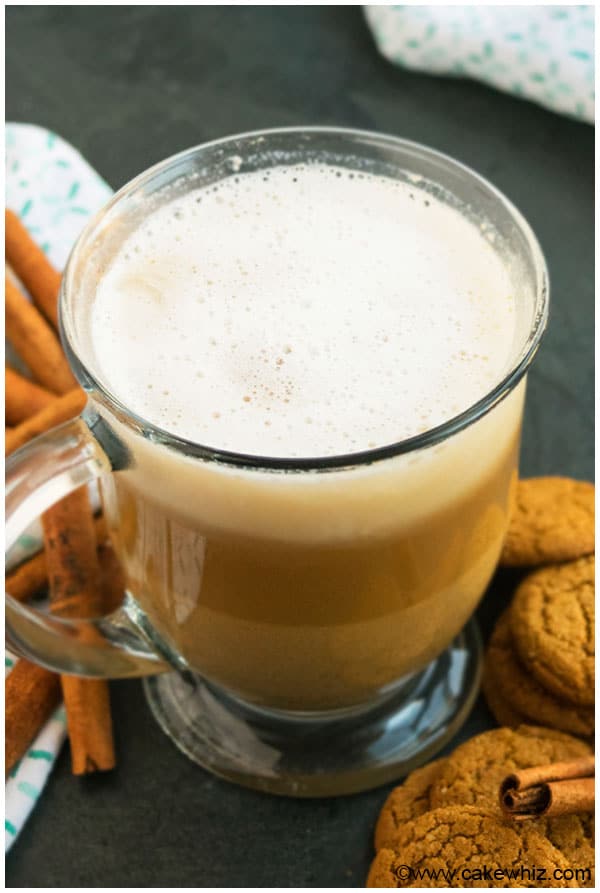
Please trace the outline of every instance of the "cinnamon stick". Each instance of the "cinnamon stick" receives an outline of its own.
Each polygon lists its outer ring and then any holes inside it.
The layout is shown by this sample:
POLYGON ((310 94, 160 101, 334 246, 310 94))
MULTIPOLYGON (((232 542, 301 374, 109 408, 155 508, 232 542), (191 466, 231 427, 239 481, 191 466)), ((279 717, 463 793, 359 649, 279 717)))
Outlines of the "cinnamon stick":
POLYGON ((591 755, 577 760, 534 767, 514 773, 506 777, 501 784, 499 794, 500 805, 505 815, 516 821, 521 821, 542 816, 551 817, 594 810, 595 782, 595 757, 591 755))
POLYGON ((37 307, 56 329, 58 326, 58 296, 61 276, 49 261, 44 253, 32 239, 27 230, 16 214, 7 209, 5 213, 5 256, 14 271, 30 293, 37 307))
POLYGON ((7 456, 35 437, 77 416, 84 409, 86 402, 86 394, 81 388, 77 387, 63 396, 54 399, 48 406, 18 425, 11 431, 7 431, 5 437, 5 451, 7 456))
POLYGON ((47 572, 45 555, 43 551, 37 554, 6 575, 5 580, 5 590, 13 597, 19 601, 25 601, 40 592, 47 584, 47 572))
MULTIPOLYGON (((48 584, 48 575, 45 550, 42 550, 5 576, 5 589, 13 597, 19 601, 25 601, 42 591, 48 584)), ((105 565, 115 561, 114 550, 106 546, 106 540, 108 536, 106 522, 103 515, 99 515, 94 522, 95 533, 104 587, 107 594, 117 591, 120 584, 121 600, 124 587, 124 581, 122 577, 118 576, 114 566, 105 570, 105 565)), ((105 610, 110 610, 109 605, 104 605, 105 610)), ((113 595, 111 604, 118 596, 113 595)))
MULTIPOLYGON (((79 618, 99 616, 103 613, 101 582, 92 515, 87 488, 82 486, 42 515, 52 611, 66 617, 79 618)), ((62 674, 61 683, 67 716, 67 724, 71 748, 72 770, 76 775, 114 768, 115 762, 108 685, 105 680, 89 679, 62 674)))
POLYGON ((20 659, 5 681, 5 770, 7 774, 24 754, 42 726, 50 716, 60 701, 60 683, 57 675, 24 659, 20 659))
POLYGON ((9 277, 5 275, 5 302, 6 336, 39 383, 56 394, 63 394, 73 389, 77 383, 71 371, 55 332, 34 305, 29 302, 9 277))
POLYGON ((107 541, 98 546, 98 559, 101 571, 101 583, 103 595, 103 607, 105 612, 109 613, 117 609, 122 603, 125 595, 126 581, 121 564, 110 541, 107 541))
POLYGON ((55 395, 46 389, 39 386, 7 366, 5 370, 5 420, 10 425, 16 425, 26 420, 31 416, 45 408, 55 399, 55 395))

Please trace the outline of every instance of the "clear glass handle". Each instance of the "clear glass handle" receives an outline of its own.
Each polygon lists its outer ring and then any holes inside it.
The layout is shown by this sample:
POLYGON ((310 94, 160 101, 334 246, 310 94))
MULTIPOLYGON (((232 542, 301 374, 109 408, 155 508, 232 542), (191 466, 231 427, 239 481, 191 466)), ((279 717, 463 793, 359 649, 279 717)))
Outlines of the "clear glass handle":
MULTIPOLYGON (((152 648, 151 640, 132 619, 126 604, 108 616, 89 620, 76 620, 57 617, 18 601, 6 593, 6 643, 12 651, 54 671, 85 676, 115 678, 154 674, 170 668, 152 648)), ((14 452, 6 461, 6 550, 10 550, 24 529, 53 504, 77 488, 112 470, 111 461, 81 417, 54 429, 14 452)))

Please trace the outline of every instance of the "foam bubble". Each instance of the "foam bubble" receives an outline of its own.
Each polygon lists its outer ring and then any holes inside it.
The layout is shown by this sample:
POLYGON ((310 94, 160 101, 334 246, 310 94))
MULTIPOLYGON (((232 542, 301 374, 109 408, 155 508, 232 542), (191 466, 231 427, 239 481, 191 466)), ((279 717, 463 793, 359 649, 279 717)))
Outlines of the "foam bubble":
POLYGON ((157 210, 123 245, 99 285, 91 312, 91 335, 100 376, 127 406, 143 417, 176 434, 210 446, 262 455, 309 456, 350 452, 387 444, 436 426, 475 402, 497 381, 509 359, 515 328, 510 278, 502 260, 477 227, 455 210, 412 184, 326 166, 303 165, 235 176, 214 187, 194 191, 157 210))

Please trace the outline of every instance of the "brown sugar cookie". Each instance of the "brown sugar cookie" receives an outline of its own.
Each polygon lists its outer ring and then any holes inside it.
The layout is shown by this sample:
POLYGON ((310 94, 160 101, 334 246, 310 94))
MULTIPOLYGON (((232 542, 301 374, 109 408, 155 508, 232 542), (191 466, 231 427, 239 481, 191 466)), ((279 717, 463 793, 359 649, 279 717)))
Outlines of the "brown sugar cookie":
MULTIPOLYGON (((559 816, 545 821, 545 834, 554 846, 562 852, 574 868, 581 869, 587 873, 581 876, 578 885, 583 887, 594 886, 595 878, 595 853, 594 846, 595 842, 594 813, 559 816)), ((545 820, 541 819, 533 823, 537 830, 541 831, 545 820)))
POLYGON ((561 477, 540 477, 518 481, 513 509, 500 560, 501 565, 514 567, 535 565, 572 560, 594 552, 594 484, 561 477))
MULTIPOLYGON (((549 838, 553 845, 564 854, 574 867, 589 872, 584 882, 580 879, 579 886, 594 886, 594 817, 592 813, 556 817, 550 820, 539 819, 532 823, 533 828, 549 838)), ((500 724, 514 728, 526 723, 526 719, 513 708, 514 707, 499 694, 498 685, 493 681, 485 666, 482 681, 482 690, 492 713, 500 724)))
POLYGON ((509 610, 499 618, 487 648, 485 660, 486 671, 492 687, 496 688, 501 699, 528 720, 545 726, 585 737, 592 735, 594 731, 594 708, 583 707, 565 702, 546 690, 533 675, 523 668, 514 651, 512 643, 509 610))
POLYGON ((594 612, 594 589, 595 559, 593 555, 557 566, 551 566, 532 573, 519 585, 510 609, 510 622, 513 641, 519 657, 524 665, 544 687, 559 697, 584 706, 591 706, 594 702, 595 671, 594 612))
POLYGON ((516 710, 503 696, 500 692, 497 684, 487 666, 484 666, 482 677, 481 689, 490 710, 499 725, 515 728, 523 724, 527 724, 528 718, 516 710))
POLYGON ((565 856, 537 831, 526 827, 518 829, 482 807, 452 806, 433 810, 405 825, 393 848, 382 848, 371 866, 366 887, 545 887, 572 887, 575 883, 562 877, 563 872, 570 878, 570 864, 565 856))
MULTIPOLYGON (((432 808, 454 804, 473 804, 499 815, 498 791, 501 780, 511 772, 538 765, 577 758, 592 753, 592 748, 585 742, 556 730, 523 725, 516 729, 501 728, 476 736, 457 748, 451 756, 447 758, 431 788, 430 797, 432 808)), ((591 814, 565 816, 522 823, 544 835, 577 867, 590 870, 593 879, 594 856, 593 818, 591 814)))
POLYGON ((541 765, 573 759, 591 754, 593 750, 586 742, 554 729, 523 725, 517 729, 501 728, 482 733, 459 746, 445 761, 431 787, 430 800, 432 808, 459 804, 474 805, 494 810, 498 807, 497 802, 499 785, 504 777, 514 771, 541 765))
POLYGON ((376 825, 374 842, 376 851, 388 845, 396 836, 400 827, 430 810, 429 792, 432 782, 439 772, 445 760, 439 759, 417 769, 407 776, 404 782, 391 791, 381 811, 376 825))

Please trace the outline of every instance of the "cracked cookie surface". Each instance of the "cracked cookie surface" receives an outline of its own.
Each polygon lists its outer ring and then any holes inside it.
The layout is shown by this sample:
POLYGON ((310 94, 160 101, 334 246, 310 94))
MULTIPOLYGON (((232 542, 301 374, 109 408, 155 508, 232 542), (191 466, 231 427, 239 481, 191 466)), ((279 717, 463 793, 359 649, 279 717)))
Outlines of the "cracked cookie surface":
POLYGON ((430 799, 432 808, 450 805, 464 804, 496 809, 499 786, 504 777, 512 772, 536 766, 574 759, 591 754, 593 750, 586 742, 554 729, 523 725, 515 729, 501 728, 480 734, 461 745, 447 758, 431 788, 430 799))
POLYGON ((408 775, 404 782, 392 790, 382 808, 375 829, 375 851, 387 846, 395 837, 399 829, 406 823, 422 815, 430 809, 430 789, 433 781, 437 776, 446 759, 439 759, 417 769, 408 775))
POLYGON ((571 560, 590 554, 594 551, 594 485, 588 482, 559 477, 541 477, 519 480, 516 489, 515 500, 499 564, 506 566, 530 566, 571 560))
MULTIPOLYGON (((562 852, 575 868, 589 870, 588 880, 577 885, 584 887, 595 886, 595 821, 593 813, 560 816, 545 821, 545 833, 556 848, 562 852)), ((543 826, 544 820, 538 820, 534 823, 539 831, 543 826)))
POLYGON ((515 647, 521 661, 542 685, 558 696, 581 705, 590 706, 594 703, 595 672, 594 611, 594 587, 595 557, 590 556, 558 566, 551 566, 532 573, 518 587, 510 609, 510 624, 515 647))
POLYGON ((537 831, 529 828, 518 829, 484 808, 475 806, 452 806, 435 809, 408 823, 402 828, 392 848, 382 848, 372 864, 366 887, 473 887, 477 886, 500 887, 567 887, 576 886, 572 880, 564 880, 560 875, 571 868, 568 859, 537 831), (519 877, 520 868, 531 870, 534 865, 537 878, 519 877), (414 876, 424 871, 438 873, 437 877, 430 875, 414 876), (506 870, 514 873, 511 878, 506 878, 506 870), (485 866, 489 875, 480 876, 485 866), (447 872, 456 872, 450 879, 447 872))
MULTIPOLYGON (((585 742, 556 730, 521 724, 517 729, 502 728, 483 733, 460 745, 445 762, 431 788, 430 799, 432 808, 450 805, 471 804, 487 810, 499 816, 498 793, 500 783, 506 775, 525 768, 573 759, 591 754, 593 749, 585 742)), ((581 814, 534 820, 526 824, 548 838, 552 844, 564 854, 575 867, 590 869, 593 878, 594 859, 593 814, 581 814)))

